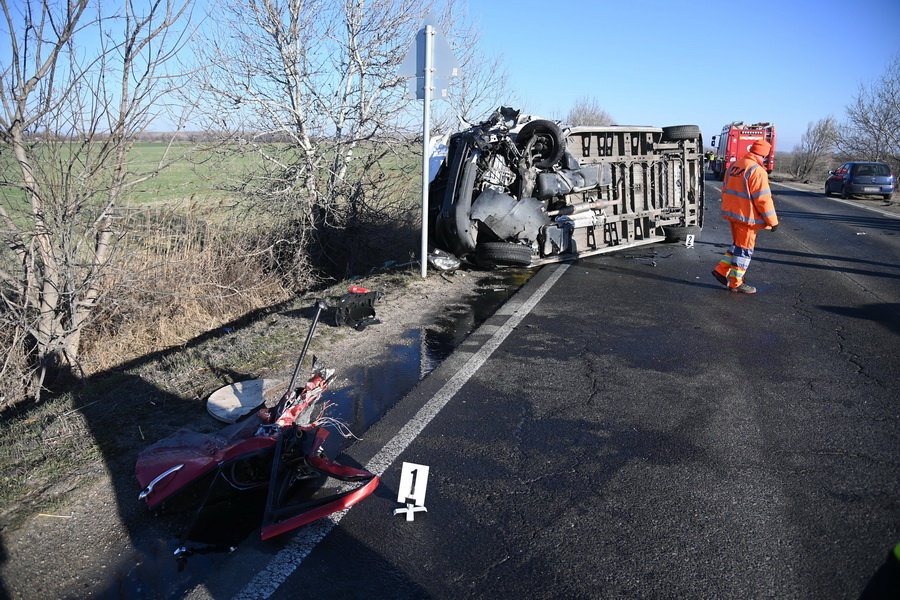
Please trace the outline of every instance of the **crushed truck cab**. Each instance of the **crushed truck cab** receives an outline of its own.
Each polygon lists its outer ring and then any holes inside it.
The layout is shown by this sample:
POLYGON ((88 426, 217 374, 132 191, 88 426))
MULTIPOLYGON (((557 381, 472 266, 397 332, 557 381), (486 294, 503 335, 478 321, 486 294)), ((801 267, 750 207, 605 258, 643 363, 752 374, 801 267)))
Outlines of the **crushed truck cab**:
POLYGON ((703 145, 699 127, 691 124, 671 127, 617 126, 561 128, 557 122, 526 116, 510 108, 501 108, 483 123, 455 134, 449 140, 447 154, 429 189, 429 229, 433 247, 488 268, 503 265, 538 265, 666 241, 680 241, 701 231, 703 214, 703 145))

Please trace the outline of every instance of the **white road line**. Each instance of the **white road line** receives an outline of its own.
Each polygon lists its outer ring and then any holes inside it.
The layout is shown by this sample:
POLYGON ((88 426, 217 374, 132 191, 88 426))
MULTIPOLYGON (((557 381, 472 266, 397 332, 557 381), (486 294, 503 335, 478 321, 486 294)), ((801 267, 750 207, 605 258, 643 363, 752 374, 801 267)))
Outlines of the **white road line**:
MULTIPOLYGON (((488 359, 518 324, 525 318, 568 268, 568 264, 561 264, 553 274, 526 300, 517 306, 515 296, 502 307, 501 312, 513 312, 509 318, 491 337, 442 387, 416 414, 373 458, 367 466, 369 471, 381 476, 428 424, 488 359)), ((287 545, 235 596, 235 600, 265 600, 269 598, 352 507, 302 527, 287 545)))
POLYGON ((827 198, 833 201, 841 203, 858 208, 860 208, 874 212, 886 217, 897 219, 900 215, 879 209, 879 208, 867 206, 848 200, 837 198, 827 198))
MULTIPOLYGON (((785 187, 792 190, 805 192, 813 195, 817 194, 823 198, 850 206, 867 210, 877 213, 883 216, 896 219, 900 218, 900 214, 887 211, 861 204, 848 200, 832 197, 802 188, 789 185, 782 182, 770 182, 774 185, 785 187)), ((721 187, 712 185, 713 189, 721 192, 721 187)))

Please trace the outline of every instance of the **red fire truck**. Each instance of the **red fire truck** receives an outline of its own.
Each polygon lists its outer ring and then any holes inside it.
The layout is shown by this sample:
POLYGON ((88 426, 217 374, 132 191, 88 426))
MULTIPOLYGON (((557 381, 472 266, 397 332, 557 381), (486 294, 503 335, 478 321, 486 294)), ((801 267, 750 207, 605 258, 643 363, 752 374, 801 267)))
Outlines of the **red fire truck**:
POLYGON ((753 142, 762 138, 771 144, 771 151, 764 161, 764 166, 770 174, 774 166, 775 140, 775 126, 770 123, 758 123, 751 125, 746 125, 742 122, 734 122, 728 125, 724 126, 720 135, 712 137, 711 144, 717 149, 715 157, 711 161, 710 167, 717 179, 723 180, 725 171, 731 163, 745 155, 753 142))

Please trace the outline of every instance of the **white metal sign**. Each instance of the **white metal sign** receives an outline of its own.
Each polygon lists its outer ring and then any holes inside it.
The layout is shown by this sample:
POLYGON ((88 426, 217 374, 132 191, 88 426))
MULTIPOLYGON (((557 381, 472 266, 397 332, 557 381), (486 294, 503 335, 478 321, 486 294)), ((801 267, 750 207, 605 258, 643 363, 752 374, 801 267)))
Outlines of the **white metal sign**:
MULTIPOLYGON (((412 47, 400 66, 399 75, 411 78, 411 90, 415 89, 415 98, 424 100, 423 117, 423 158, 422 203, 421 273, 423 279, 427 274, 428 202, 429 173, 430 123, 430 101, 435 95, 434 78, 444 79, 459 75, 458 64, 446 40, 440 32, 433 17, 429 14, 424 20, 423 25, 417 34, 412 47)), ((441 97, 446 97, 446 88, 441 93, 441 97)))
POLYGON ((459 76, 459 65, 448 42, 441 32, 436 21, 431 15, 426 15, 421 28, 417 33, 415 40, 408 53, 400 65, 398 75, 411 79, 409 89, 415 99, 426 99, 426 90, 430 99, 447 97, 446 79, 459 76), (432 82, 426 86, 426 78, 430 75, 432 82), (442 80, 435 83, 435 79, 442 80))

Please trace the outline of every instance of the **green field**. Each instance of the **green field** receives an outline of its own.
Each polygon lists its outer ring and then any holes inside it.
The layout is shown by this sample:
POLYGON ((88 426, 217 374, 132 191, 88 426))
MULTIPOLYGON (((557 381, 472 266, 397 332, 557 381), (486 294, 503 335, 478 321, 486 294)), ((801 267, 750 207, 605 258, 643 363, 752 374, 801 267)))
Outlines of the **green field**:
MULTIPOLYGON (((130 190, 126 202, 139 204, 185 200, 216 200, 229 196, 228 189, 234 187, 236 177, 246 174, 252 163, 250 159, 237 157, 226 160, 216 153, 193 148, 191 144, 177 144, 172 146, 162 143, 147 143, 136 143, 131 150, 127 167, 132 179, 160 170, 156 175, 144 182, 138 184, 130 190)), ((0 179, 3 189, 0 195, 12 213, 16 212, 16 204, 24 200, 24 195, 15 185, 21 181, 21 173, 11 152, 3 152, 0 156, 0 179)), ((39 166, 47 175, 36 174, 44 183, 51 183, 66 174, 65 162, 72 156, 64 149, 58 149, 56 155, 39 159, 48 161, 39 166)))
MULTIPOLYGON (((151 175, 148 179, 130 188, 125 204, 147 204, 192 201, 201 202, 221 200, 232 196, 251 173, 260 169, 258 155, 252 152, 241 152, 232 147, 203 148, 191 143, 138 142, 130 150, 126 168, 132 181, 151 175)), ((76 173, 82 167, 77 164, 71 171, 66 163, 71 162, 72 152, 84 150, 78 144, 55 146, 54 152, 36 158, 43 162, 39 167, 46 175, 38 175, 42 182, 49 183, 64 176, 68 172, 76 173)), ((0 157, 0 183, 3 187, 2 198, 15 213, 14 204, 25 198, 15 186, 21 179, 21 173, 11 152, 1 152, 0 157)))
POLYGON ((130 166, 136 172, 151 172, 161 164, 166 165, 155 177, 132 188, 128 198, 128 204, 165 203, 172 201, 206 201, 227 198, 233 194, 232 190, 240 183, 240 178, 247 175, 255 166, 255 156, 243 154, 231 154, 227 157, 220 151, 196 149, 192 144, 184 143, 169 145, 164 143, 142 142, 134 145, 130 152, 130 166))
MULTIPOLYGON (((191 144, 175 144, 168 149, 165 143, 136 143, 132 148, 130 159, 137 172, 154 170, 159 163, 167 160, 172 163, 156 177, 136 187, 131 195, 130 202, 139 203, 194 200, 192 201, 219 200, 230 196, 250 179, 251 174, 261 174, 267 169, 258 153, 244 148, 229 146, 206 149, 193 148, 191 144)), ((397 156, 393 154, 381 161, 381 170, 389 177, 413 177, 420 160, 415 149, 397 156)), ((291 155, 272 145, 262 149, 272 155, 277 155, 286 164, 292 164, 291 155)), ((321 163, 323 167, 329 164, 330 157, 326 154, 321 163)), ((356 157, 364 152, 357 148, 356 157)), ((319 176, 324 180, 324 167, 319 176)), ((357 164, 351 162, 351 170, 357 164)), ((293 162, 300 162, 297 156, 293 162)))

